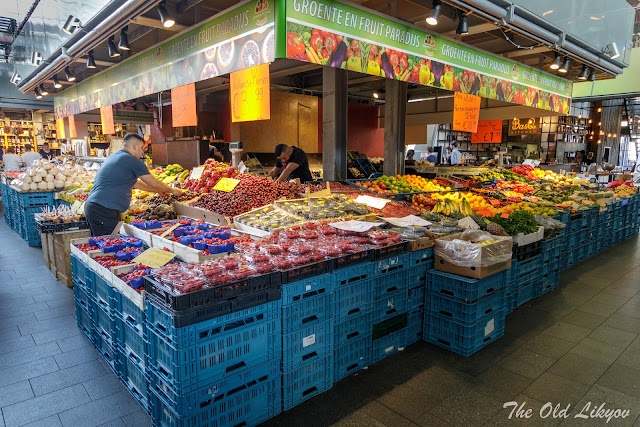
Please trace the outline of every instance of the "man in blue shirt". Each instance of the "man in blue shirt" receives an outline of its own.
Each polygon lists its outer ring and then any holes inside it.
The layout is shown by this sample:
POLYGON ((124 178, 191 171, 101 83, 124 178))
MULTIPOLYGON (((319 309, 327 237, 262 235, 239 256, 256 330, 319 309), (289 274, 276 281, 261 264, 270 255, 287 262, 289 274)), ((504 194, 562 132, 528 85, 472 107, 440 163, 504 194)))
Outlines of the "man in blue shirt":
POLYGON ((178 196, 183 192, 179 189, 170 187, 153 177, 141 159, 144 153, 144 140, 136 134, 126 134, 123 140, 123 148, 108 157, 96 175, 93 187, 85 204, 85 214, 93 236, 98 236, 111 234, 120 220, 120 214, 129 208, 133 188, 159 193, 170 193, 178 196))

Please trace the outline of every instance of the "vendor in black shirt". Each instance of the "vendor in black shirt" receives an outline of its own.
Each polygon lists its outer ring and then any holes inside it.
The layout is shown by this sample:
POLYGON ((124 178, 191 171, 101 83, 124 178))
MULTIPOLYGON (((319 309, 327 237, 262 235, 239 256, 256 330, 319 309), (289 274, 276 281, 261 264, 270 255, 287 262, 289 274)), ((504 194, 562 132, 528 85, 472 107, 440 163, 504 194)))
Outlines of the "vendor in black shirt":
POLYGON ((277 182, 284 182, 290 179, 299 179, 302 184, 313 180, 309 167, 307 156, 303 150, 296 147, 290 147, 284 144, 278 144, 275 148, 275 154, 277 158, 275 167, 269 172, 268 177, 277 178, 277 182))

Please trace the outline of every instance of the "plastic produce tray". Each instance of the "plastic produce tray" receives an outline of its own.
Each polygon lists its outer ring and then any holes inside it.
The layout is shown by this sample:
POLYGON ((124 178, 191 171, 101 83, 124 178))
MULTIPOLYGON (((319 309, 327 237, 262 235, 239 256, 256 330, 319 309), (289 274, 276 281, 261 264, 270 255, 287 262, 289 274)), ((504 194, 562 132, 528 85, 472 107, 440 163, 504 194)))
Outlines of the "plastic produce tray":
POLYGON ((60 223, 52 222, 48 222, 42 219, 42 218, 39 214, 35 214, 34 217, 37 230, 43 233, 52 233, 57 232, 77 230, 88 229, 89 226, 86 220, 77 221, 71 222, 64 222, 60 223))
POLYGON ((425 303, 426 285, 421 285, 423 286, 408 289, 408 297, 407 306, 409 310, 418 309, 416 308, 424 307, 425 303))
POLYGON ((406 270, 395 270, 394 272, 388 273, 382 276, 378 276, 373 279, 374 285, 374 300, 384 298, 386 295, 400 291, 406 292, 408 288, 408 276, 406 270))

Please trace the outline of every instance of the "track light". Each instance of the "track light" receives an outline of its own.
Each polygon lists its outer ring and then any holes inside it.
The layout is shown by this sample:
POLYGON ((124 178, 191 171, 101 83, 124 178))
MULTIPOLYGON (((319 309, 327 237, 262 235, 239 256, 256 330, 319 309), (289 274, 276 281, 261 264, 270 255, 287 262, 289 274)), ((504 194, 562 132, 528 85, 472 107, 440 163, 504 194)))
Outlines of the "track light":
POLYGON ((562 58, 560 54, 556 54, 554 60, 550 66, 551 69, 556 70, 560 68, 562 62, 562 58))
POLYGON ((563 65, 557 70, 561 73, 567 73, 569 69, 571 61, 568 57, 565 59, 563 65))
POLYGON ((114 42, 114 36, 110 36, 108 40, 108 48, 109 56, 113 58, 115 57, 119 57, 120 53, 116 47, 115 43, 114 42))
POLYGON ((57 77, 58 76, 54 76, 53 78, 54 88, 58 89, 62 87, 62 85, 57 77))
POLYGON ((623 127, 627 127, 629 126, 629 122, 626 118, 623 118, 622 122, 621 120, 621 126, 623 127))
POLYGON ((71 71, 69 67, 66 67, 64 71, 65 73, 66 80, 69 82, 72 82, 76 80, 76 78, 72 71, 71 71))
POLYGON ((42 55, 38 52, 33 51, 31 57, 31 64, 37 66, 38 66, 42 63, 43 59, 42 55))
POLYGON ((69 15, 68 19, 67 20, 63 26, 62 29, 64 32, 70 35, 74 33, 77 28, 81 28, 81 21, 73 15, 69 15))
POLYGON ((130 49, 128 38, 128 33, 127 35, 128 27, 126 26, 121 30, 120 35, 120 39, 118 45, 118 49, 120 50, 124 50, 129 51, 130 49))
POLYGON ((22 80, 22 78, 18 73, 14 72, 10 80, 11 83, 17 86, 22 80))
POLYGON ((88 53, 88 57, 86 66, 90 69, 95 69, 96 67, 96 65, 94 57, 93 50, 90 50, 88 53))
POLYGON ((587 79, 589 75, 589 69, 585 64, 584 66, 583 64, 582 69, 578 77, 577 76, 578 80, 587 80, 587 79))
MULTIPOLYGON (((594 82, 596 79, 596 73, 595 69, 592 69, 591 73, 588 79, 589 81, 594 82)), ((599 108, 598 111, 599 113, 601 110, 601 108, 599 108)))
POLYGON ((598 113, 602 112, 602 107, 598 107, 597 111, 598 113))
POLYGON ((611 59, 615 59, 619 57, 620 53, 618 48, 616 42, 612 42, 607 45, 603 51, 605 54, 609 55, 611 59))
POLYGON ((39 89, 37 88, 36 87, 34 91, 36 99, 41 99, 42 97, 42 95, 39 89))
POLYGON ((459 22, 456 30, 456 34, 463 35, 469 34, 468 33, 468 19, 467 15, 463 12, 459 10, 459 22))
POLYGON ((434 26, 438 24, 438 21, 442 6, 441 0, 433 0, 432 7, 432 9, 430 15, 426 20, 427 24, 434 26))
POLYGON ((47 96, 49 93, 44 86, 44 84, 40 84, 39 87, 40 91, 43 96, 47 96))
POLYGON ((165 5, 165 3, 163 0, 157 7, 160 18, 162 23, 165 28, 169 28, 175 25, 175 20, 169 13, 165 5))

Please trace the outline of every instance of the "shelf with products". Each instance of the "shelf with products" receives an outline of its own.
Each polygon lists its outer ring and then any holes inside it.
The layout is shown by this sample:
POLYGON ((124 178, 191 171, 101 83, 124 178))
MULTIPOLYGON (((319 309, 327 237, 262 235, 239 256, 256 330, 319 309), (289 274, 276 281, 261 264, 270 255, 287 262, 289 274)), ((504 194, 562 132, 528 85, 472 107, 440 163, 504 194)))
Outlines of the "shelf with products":
POLYGON ((109 144, 110 140, 109 136, 102 133, 102 124, 96 123, 91 123, 87 123, 87 125, 89 138, 88 136, 88 142, 91 144, 109 144))
POLYGON ((541 153, 544 153, 544 160, 551 161, 555 159, 559 162, 572 163, 575 159, 576 153, 587 148, 588 136, 591 132, 593 126, 587 118, 571 116, 561 116, 557 117, 545 117, 541 118, 541 139, 540 141, 541 153))
POLYGON ((471 132, 458 131, 451 129, 451 124, 439 124, 437 130, 437 137, 434 146, 448 148, 453 141, 457 141, 459 146, 459 151, 467 155, 467 162, 473 162, 491 159, 499 151, 500 143, 471 143, 471 132))

